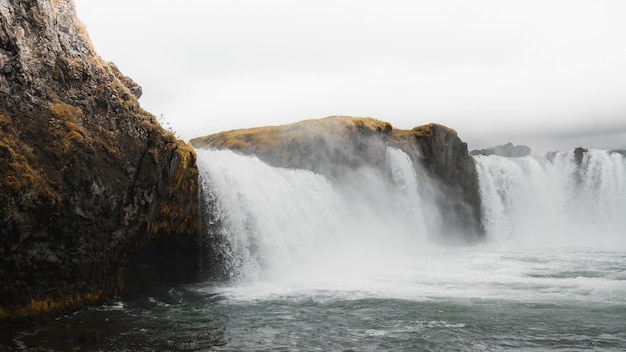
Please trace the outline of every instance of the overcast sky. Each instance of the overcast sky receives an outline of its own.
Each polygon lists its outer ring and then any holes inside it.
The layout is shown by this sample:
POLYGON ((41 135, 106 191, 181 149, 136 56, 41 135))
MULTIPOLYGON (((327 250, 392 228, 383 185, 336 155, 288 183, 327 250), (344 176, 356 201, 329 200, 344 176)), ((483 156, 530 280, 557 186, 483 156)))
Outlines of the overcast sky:
POLYGON ((304 1, 288 0, 181 0, 177 1, 139 0, 75 0, 79 17, 86 26, 99 55, 112 62, 143 87, 142 107, 156 115, 161 115, 184 140, 225 130, 287 123, 333 115, 368 116, 388 121, 396 128, 407 129, 434 121, 454 128, 472 149, 509 142, 530 144, 535 150, 567 149, 580 145, 597 148, 626 147, 626 1, 524 0, 369 1, 365 0, 304 1))

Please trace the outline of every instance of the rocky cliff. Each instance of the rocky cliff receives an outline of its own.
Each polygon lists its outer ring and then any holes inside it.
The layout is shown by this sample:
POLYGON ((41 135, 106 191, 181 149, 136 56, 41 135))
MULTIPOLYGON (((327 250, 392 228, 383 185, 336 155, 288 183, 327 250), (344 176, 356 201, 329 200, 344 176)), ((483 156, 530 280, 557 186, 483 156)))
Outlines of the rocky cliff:
POLYGON ((429 124, 416 127, 408 131, 396 130, 392 133, 393 144, 407 153, 415 163, 423 165, 428 176, 438 187, 428 190, 428 196, 438 204, 441 211, 437 220, 448 230, 446 234, 452 240, 460 238, 473 240, 483 237, 484 233, 481 217, 481 203, 477 172, 474 159, 468 153, 467 144, 459 138, 456 131, 445 126, 437 124, 429 124))
POLYGON ((199 148, 207 147, 232 149, 248 154, 253 154, 271 165, 309 169, 330 177, 336 177, 348 173, 350 169, 361 167, 381 168, 385 163, 387 145, 402 149, 412 158, 417 172, 430 179, 433 187, 422 189, 426 196, 438 203, 438 211, 432 213, 429 219, 434 226, 445 230, 444 237, 453 240, 473 240, 481 237, 483 233, 480 217, 480 198, 474 160, 468 153, 467 145, 461 141, 456 132, 442 125, 432 124, 421 126, 408 131, 394 129, 390 123, 368 118, 355 118, 343 116, 335 116, 317 120, 309 120, 287 125, 229 131, 190 140, 193 146, 199 148))
POLYGON ((101 300, 121 292, 131 284, 170 279, 190 279, 196 268, 198 233, 200 227, 197 193, 197 173, 193 149, 161 128, 152 115, 142 110, 137 100, 142 89, 110 63, 104 62, 95 52, 82 25, 76 18, 72 0, 0 0, 0 319, 28 318, 101 300))

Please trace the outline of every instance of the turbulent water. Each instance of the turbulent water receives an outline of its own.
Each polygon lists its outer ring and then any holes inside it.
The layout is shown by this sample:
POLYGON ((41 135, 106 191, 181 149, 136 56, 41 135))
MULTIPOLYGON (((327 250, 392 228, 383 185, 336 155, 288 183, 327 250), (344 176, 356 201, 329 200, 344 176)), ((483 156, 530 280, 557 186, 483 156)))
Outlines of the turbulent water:
POLYGON ((511 350, 616 351, 626 349, 626 164, 622 154, 593 150, 586 153, 578 166, 573 153, 557 153, 552 160, 532 156, 514 159, 493 156, 476 157, 487 237, 481 244, 451 245, 439 240, 445 228, 432 226, 438 210, 424 195, 423 189, 436 186, 421 178, 405 153, 389 148, 385 170, 364 168, 342 178, 330 179, 309 171, 270 167, 254 157, 238 155, 230 151, 198 150, 198 157, 205 189, 214 208, 212 241, 219 241, 226 281, 164 288, 59 318, 56 322, 16 334, 12 343, 23 346, 40 344, 57 348, 81 347, 87 350, 342 351, 495 351, 511 350), (86 334, 63 333, 82 329, 86 334))

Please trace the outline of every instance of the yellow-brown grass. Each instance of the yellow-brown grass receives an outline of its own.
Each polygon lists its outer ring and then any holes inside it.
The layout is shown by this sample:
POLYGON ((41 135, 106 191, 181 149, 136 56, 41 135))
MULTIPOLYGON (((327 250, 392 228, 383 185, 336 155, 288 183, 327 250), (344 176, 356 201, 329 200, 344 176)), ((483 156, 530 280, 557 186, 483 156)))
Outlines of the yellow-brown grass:
POLYGON ((53 312, 76 308, 88 304, 92 304, 100 301, 104 295, 102 289, 82 294, 77 293, 65 295, 61 297, 54 297, 49 295, 32 298, 27 303, 14 308, 9 311, 0 308, 0 319, 27 319, 39 317, 47 315, 53 312))
POLYGON ((171 150, 174 154, 177 161, 175 165, 170 165, 171 169, 167 181, 167 187, 161 191, 159 204, 152 219, 148 224, 147 228, 148 232, 154 234, 161 231, 166 233, 173 234, 185 229, 195 229, 199 230, 201 226, 197 219, 180 207, 176 196, 197 194, 198 190, 197 177, 197 169, 190 167, 195 164, 196 156, 195 152, 192 147, 180 140, 175 139, 174 142, 169 144, 166 151, 171 150))
POLYGON ((432 137, 432 131, 433 127, 441 128, 454 135, 457 135, 456 131, 443 125, 432 123, 416 127, 410 130, 404 130, 394 129, 391 134, 391 137, 393 141, 393 144, 407 153, 415 146, 415 141, 423 139, 428 139, 432 137))
POLYGON ((306 120, 291 124, 279 126, 271 126, 227 131, 190 140, 193 147, 207 147, 224 148, 237 150, 262 151, 271 147, 287 144, 294 140, 306 140, 318 136, 332 136, 338 138, 345 138, 358 130, 371 133, 390 133, 392 129, 391 124, 372 118, 358 118, 346 116, 332 116, 327 118, 306 120))
POLYGON ((19 133, 12 123, 12 121, 7 113, 0 111, 0 151, 3 157, 0 160, 0 188, 3 192, 0 195, 0 200, 4 200, 12 193, 26 192, 30 190, 34 190, 44 197, 52 197, 48 183, 40 171, 33 168, 31 162, 34 158, 32 154, 32 148, 22 142, 19 137, 19 133))
POLYGON ((74 122, 76 122, 78 118, 82 115, 82 110, 79 108, 63 102, 58 101, 51 104, 50 108, 50 112, 55 118, 64 120, 68 120, 74 122))
POLYGON ((63 156, 69 152, 79 144, 85 144, 88 140, 87 134, 80 124, 79 118, 83 115, 82 109, 60 101, 56 101, 50 104, 50 114, 57 120, 51 122, 48 126, 46 133, 52 137, 50 143, 45 147, 48 152, 59 157, 63 156))

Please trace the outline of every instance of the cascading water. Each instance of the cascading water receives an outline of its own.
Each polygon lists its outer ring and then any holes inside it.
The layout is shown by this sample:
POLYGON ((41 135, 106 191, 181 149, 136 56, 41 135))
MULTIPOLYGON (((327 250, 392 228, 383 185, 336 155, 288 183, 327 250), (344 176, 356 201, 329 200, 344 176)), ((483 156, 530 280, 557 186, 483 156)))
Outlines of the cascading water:
POLYGON ((220 258, 220 281, 175 286, 61 317, 46 327, 21 333, 13 338, 16 346, 51 346, 58 350, 69 350, 81 343, 67 331, 98 331, 101 341, 80 345, 84 350, 269 351, 435 351, 494 351, 511 350, 624 351, 626 347, 626 248, 624 241, 626 206, 623 155, 592 150, 577 161, 573 152, 557 153, 552 161, 537 156, 514 159, 491 156, 477 158, 487 239, 473 246, 445 245, 433 238, 442 227, 430 228, 433 213, 430 184, 421 178, 405 153, 389 148, 384 165, 362 167, 330 178, 305 170, 271 167, 254 157, 240 155, 230 151, 197 150, 210 222, 206 224, 213 255, 220 258))
POLYGON ((480 156, 476 157, 483 208, 483 220, 489 239, 505 239, 517 242, 538 245, 589 245, 600 246, 604 243, 610 246, 623 245, 626 241, 626 162, 620 153, 611 153, 601 150, 588 150, 578 164, 573 152, 557 152, 551 161, 541 157, 507 158, 495 156, 480 156))
POLYGON ((221 237, 227 241, 229 276, 239 280, 321 276, 362 273, 387 267, 405 255, 413 255, 424 242, 426 231, 415 169, 408 155, 394 148, 387 148, 387 171, 364 167, 350 173, 349 177, 333 180, 306 170, 271 167, 252 156, 243 156, 227 150, 198 150, 198 161, 205 189, 212 195, 217 219, 221 224, 221 237))
MULTIPOLYGON (((222 266, 228 270, 228 279, 240 282, 277 281, 325 283, 330 279, 343 282, 348 278, 369 278, 382 273, 418 272, 424 261, 437 260, 435 253, 443 249, 430 241, 439 229, 430 228, 426 217, 434 213, 434 206, 419 196, 426 180, 418 180, 416 169, 408 155, 390 146, 387 150, 385 171, 364 166, 342 177, 333 180, 307 170, 271 167, 254 156, 244 156, 228 150, 198 150, 198 161, 204 184, 213 204, 213 215, 220 226, 215 230, 224 243, 220 248, 224 258, 222 266)), ((626 241, 622 231, 626 226, 626 166, 622 154, 593 150, 586 153, 578 165, 573 152, 558 152, 551 161, 542 157, 508 158, 493 156, 476 157, 482 200, 482 210, 488 245, 513 243, 513 247, 523 245, 536 247, 590 245, 622 246, 626 241)))

